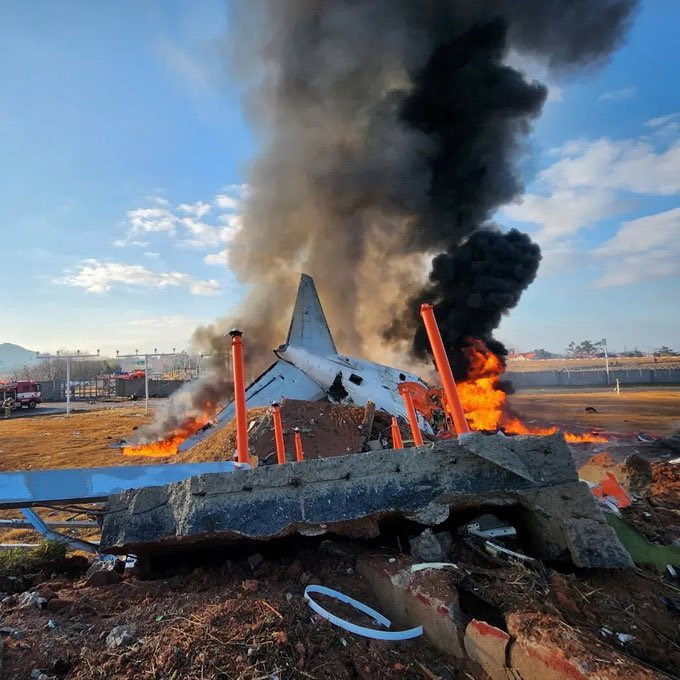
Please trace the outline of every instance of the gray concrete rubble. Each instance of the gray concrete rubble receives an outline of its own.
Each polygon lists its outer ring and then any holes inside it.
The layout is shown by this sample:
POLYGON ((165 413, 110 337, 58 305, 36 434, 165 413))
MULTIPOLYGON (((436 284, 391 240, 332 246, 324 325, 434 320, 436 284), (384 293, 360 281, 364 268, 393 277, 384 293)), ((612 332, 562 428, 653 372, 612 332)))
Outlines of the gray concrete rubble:
POLYGON ((104 520, 101 544, 103 552, 146 556, 161 552, 223 545, 239 541, 264 541, 297 533, 308 536, 329 533, 357 537, 378 536, 380 520, 402 518, 439 531, 455 526, 457 514, 481 509, 503 516, 517 527, 530 553, 544 560, 571 560, 579 567, 632 567, 631 559, 603 517, 586 485, 579 481, 570 453, 561 435, 507 437, 476 433, 459 440, 441 441, 418 448, 370 452, 225 473, 207 474, 164 486, 127 491, 112 497, 104 520))

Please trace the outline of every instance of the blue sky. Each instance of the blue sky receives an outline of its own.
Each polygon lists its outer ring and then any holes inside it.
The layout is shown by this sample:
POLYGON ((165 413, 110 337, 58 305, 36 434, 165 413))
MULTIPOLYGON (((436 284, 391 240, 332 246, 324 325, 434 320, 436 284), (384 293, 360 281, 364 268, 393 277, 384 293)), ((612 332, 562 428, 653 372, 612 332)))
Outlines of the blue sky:
MULTIPOLYGON (((0 4, 3 47, 0 122, 1 203, 0 242, 6 285, 0 303, 1 339, 45 352, 65 347, 109 352, 185 348, 194 327, 224 314, 244 292, 224 263, 230 237, 239 226, 238 214, 250 160, 258 147, 241 113, 239 88, 228 72, 221 50, 228 20, 228 4, 211 0, 98 3, 26 0, 0 4)), ((520 164, 527 189, 522 201, 499 210, 498 222, 530 232, 543 247, 545 258, 537 280, 499 330, 502 338, 521 351, 544 347, 560 352, 571 339, 607 337, 611 348, 680 346, 680 204, 680 99, 678 83, 680 3, 670 0, 649 0, 643 4, 626 43, 602 70, 550 82, 551 97, 529 140, 527 154, 520 164)), ((546 75, 520 62, 532 76, 546 75)))

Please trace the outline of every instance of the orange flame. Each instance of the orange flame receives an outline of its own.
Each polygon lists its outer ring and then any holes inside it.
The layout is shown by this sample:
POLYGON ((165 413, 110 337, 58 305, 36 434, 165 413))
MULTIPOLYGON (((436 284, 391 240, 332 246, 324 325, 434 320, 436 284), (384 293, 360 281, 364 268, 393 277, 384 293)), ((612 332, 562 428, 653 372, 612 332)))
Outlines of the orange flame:
MULTIPOLYGON (((473 339, 471 345, 464 350, 469 364, 469 378, 458 383, 457 387, 468 422, 472 430, 497 430, 501 428, 508 434, 531 434, 548 435, 557 432, 560 428, 554 427, 545 428, 526 426, 520 419, 508 413, 507 395, 500 386, 500 376, 505 370, 504 364, 500 358, 491 352, 481 340, 473 339)), ((605 437, 588 434, 582 435, 564 432, 565 440, 570 443, 589 442, 608 442, 605 437)))
POLYGON ((140 456, 161 457, 175 455, 178 451, 181 444, 189 437, 197 432, 212 420, 218 409, 211 404, 207 404, 203 412, 195 416, 189 416, 183 425, 177 428, 161 440, 144 444, 129 446, 123 448, 123 455, 140 456))

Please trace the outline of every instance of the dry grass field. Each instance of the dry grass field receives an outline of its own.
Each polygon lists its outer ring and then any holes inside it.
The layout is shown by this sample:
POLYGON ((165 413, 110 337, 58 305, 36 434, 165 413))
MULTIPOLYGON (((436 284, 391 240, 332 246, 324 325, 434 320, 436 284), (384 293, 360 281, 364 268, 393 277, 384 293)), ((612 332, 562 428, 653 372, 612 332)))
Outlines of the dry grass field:
MULTIPOLYGON (((7 419, 0 419, 0 471, 23 469, 125 465, 170 462, 172 458, 151 458, 123 456, 120 450, 110 448, 111 443, 132 435, 135 429, 151 419, 151 415, 145 416, 141 404, 133 403, 125 407, 75 413, 68 417, 62 415, 7 419)), ((596 427, 619 432, 645 432, 663 435, 680 431, 680 389, 674 390, 655 390, 625 391, 618 395, 612 392, 567 392, 517 393, 509 397, 510 406, 526 421, 544 425, 556 424, 565 427, 596 427), (588 406, 596 408, 597 413, 585 413, 588 406)))
MULTIPOLYGON (((557 358, 555 359, 529 360, 515 359, 508 361, 507 370, 511 372, 544 371, 562 370, 566 367, 570 370, 605 369, 605 358, 585 358, 571 359, 557 358)), ((613 357, 609 359, 610 369, 655 369, 676 368, 680 367, 680 357, 664 356, 655 358, 651 357, 613 357)))
POLYGON ((146 464, 150 460, 124 456, 117 450, 110 448, 111 443, 132 435, 135 428, 151 420, 152 415, 145 416, 143 405, 137 402, 123 407, 77 412, 68 417, 61 415, 0 419, 0 471, 24 469, 103 466, 116 465, 146 464))
POLYGON ((680 431, 680 388, 676 390, 624 390, 618 395, 612 391, 573 391, 530 393, 519 392, 509 397, 510 406, 527 422, 536 421, 537 424, 554 424, 565 427, 571 426, 602 428, 609 431, 633 433, 642 432, 661 435, 669 435, 680 431), (594 407, 598 413, 589 413, 585 411, 586 407, 594 407))

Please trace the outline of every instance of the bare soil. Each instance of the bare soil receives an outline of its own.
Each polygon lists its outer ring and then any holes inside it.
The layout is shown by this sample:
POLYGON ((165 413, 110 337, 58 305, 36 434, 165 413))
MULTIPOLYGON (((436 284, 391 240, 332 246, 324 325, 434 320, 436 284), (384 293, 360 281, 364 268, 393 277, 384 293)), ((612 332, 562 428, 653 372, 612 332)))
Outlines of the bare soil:
MULTIPOLYGON (((278 555, 252 570, 246 561, 226 562, 215 568, 198 568, 188 574, 176 574, 157 581, 141 581, 129 575, 119 584, 97 588, 87 587, 84 581, 54 580, 37 589, 57 594, 45 610, 4 607, 3 625, 26 631, 25 640, 6 639, 4 659, 6 678, 28 678, 35 667, 51 673, 60 658, 70 679, 119 678, 189 679, 198 678, 247 679, 266 678, 463 678, 462 668, 441 657, 424 637, 400 643, 367 640, 331 625, 313 612, 302 597, 307 583, 324 583, 379 609, 367 582, 354 571, 355 558, 351 554, 325 553, 317 548, 299 549, 294 554, 278 555), (131 645, 108 650, 104 639, 116 625, 135 625, 136 641, 131 645), (52 629, 45 627, 50 618, 59 625, 52 629)), ((354 612, 355 621, 370 626, 354 612)), ((322 604, 335 610, 332 600, 322 604)))
MULTIPOLYGON (((401 643, 371 641, 333 626, 310 610, 303 596, 305 585, 323 583, 380 610, 368 584, 356 571, 356 558, 369 554, 400 555, 389 548, 316 540, 262 548, 264 561, 253 569, 245 559, 250 552, 187 572, 176 566, 155 580, 141 580, 128 571, 121 583, 95 588, 80 579, 59 575, 36 587, 50 601, 45 610, 32 607, 21 609, 12 600, 0 607, 4 626, 24 631, 22 640, 5 635, 4 678, 27 678, 35 668, 71 679, 113 678, 212 678, 253 680, 257 678, 469 678, 481 680, 484 676, 468 664, 442 657, 424 637, 401 643), (134 642, 110 650, 105 637, 117 625, 135 626, 134 642)), ((533 569, 506 563, 458 541, 454 547, 454 559, 460 569, 436 573, 437 580, 448 580, 463 594, 461 605, 468 616, 485 620, 515 612, 531 621, 574 631, 597 661, 604 646, 612 647, 620 657, 627 656, 658 672, 657 678, 672 677, 680 664, 680 634, 678 614, 672 606, 680 594, 680 587, 655 574, 641 570, 615 571, 561 572, 540 564, 533 569), (614 634, 631 634, 634 639, 622 646, 614 634)), ((353 610, 322 598, 324 606, 361 625, 372 625, 353 610)))

